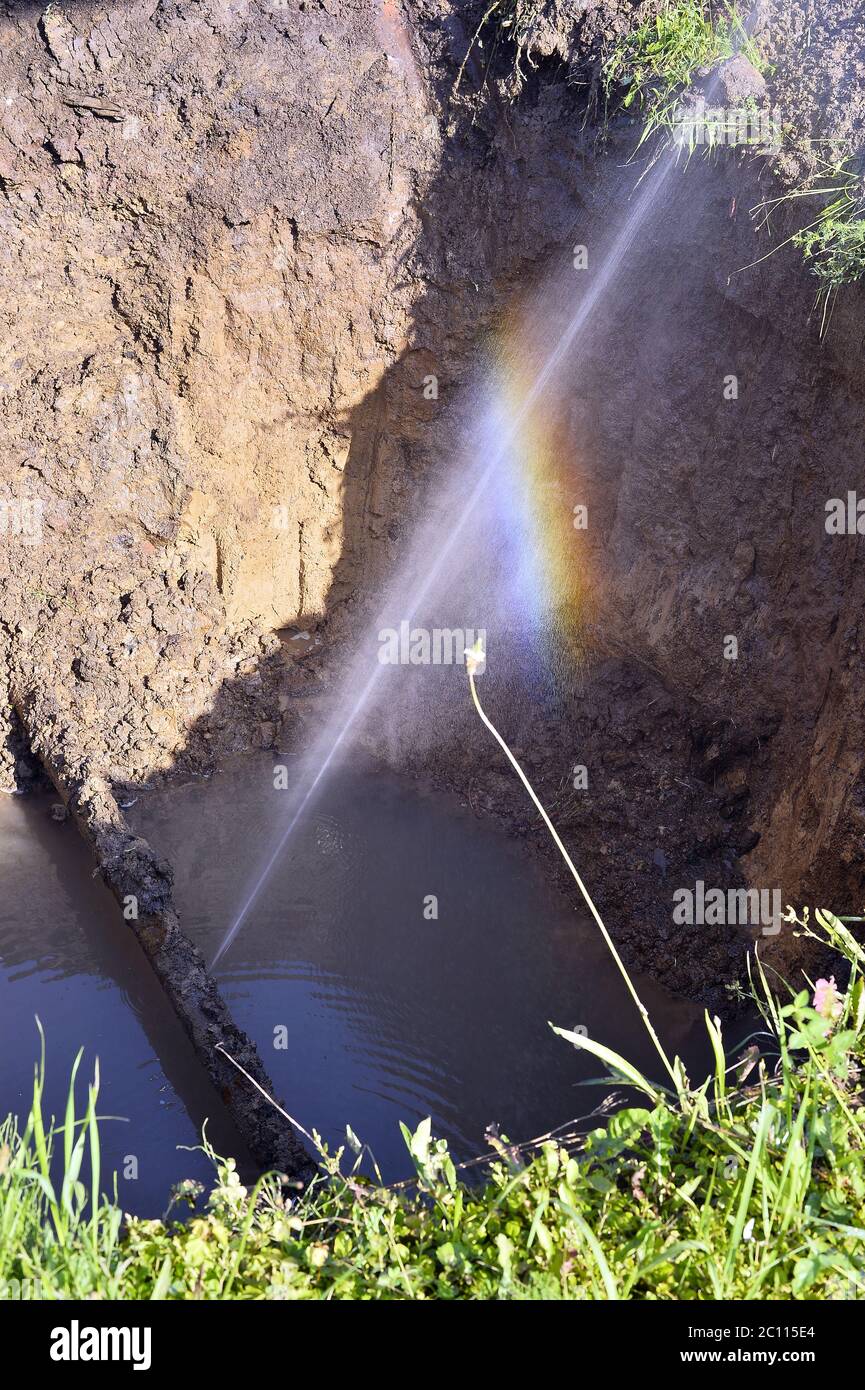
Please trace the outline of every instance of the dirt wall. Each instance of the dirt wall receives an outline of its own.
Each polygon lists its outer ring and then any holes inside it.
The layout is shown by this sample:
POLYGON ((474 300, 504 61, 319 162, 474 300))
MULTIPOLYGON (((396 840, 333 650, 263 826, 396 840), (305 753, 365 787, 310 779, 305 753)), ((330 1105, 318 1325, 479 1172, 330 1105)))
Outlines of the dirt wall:
MULTIPOLYGON (((369 598, 396 562, 423 494, 443 465, 479 343, 515 295, 563 251, 578 226, 599 244, 635 183, 633 123, 597 106, 597 63, 603 40, 647 6, 562 4, 543 6, 522 91, 515 92, 507 46, 482 35, 454 88, 482 9, 439 3, 133 3, 96 6, 83 1, 42 10, 26 5, 0 6, 0 276, 4 330, 0 352, 0 440, 7 540, 0 548, 1 628, 7 683, 39 719, 39 735, 72 795, 93 775, 123 787, 178 768, 202 770, 229 751, 297 738, 303 699, 326 687, 329 656, 356 634, 369 598), (323 646, 299 662, 275 634, 287 625, 317 629, 323 646), (439 378, 436 402, 422 392, 430 372, 439 378)), ((574 385, 573 427, 592 462, 588 483, 599 620, 567 721, 539 737, 514 726, 546 788, 560 787, 577 743, 588 745, 600 771, 593 797, 561 804, 565 828, 579 840, 631 954, 675 986, 698 994, 728 979, 742 946, 734 932, 712 942, 670 929, 670 883, 704 873, 721 882, 781 882, 788 894, 855 909, 863 892, 858 538, 826 535, 824 502, 853 488, 862 444, 861 293, 847 291, 821 344, 811 281, 790 248, 745 271, 770 246, 756 239, 749 209, 778 188, 774 164, 734 154, 675 175, 664 215, 618 287, 590 369, 574 385), (734 633, 740 658, 726 661, 721 644, 734 633), (722 395, 731 372, 741 387, 734 403, 722 395)), ((821 51, 796 59, 802 33, 822 22, 837 65, 856 50, 858 30, 813 5, 795 7, 775 46, 800 77, 778 85, 788 110, 813 98, 821 51)), ((475 801, 490 815, 511 803, 496 770, 475 801)), ((13 730, 0 754, 7 788, 22 774, 13 730)), ((859 128, 842 102, 848 139, 859 128)))

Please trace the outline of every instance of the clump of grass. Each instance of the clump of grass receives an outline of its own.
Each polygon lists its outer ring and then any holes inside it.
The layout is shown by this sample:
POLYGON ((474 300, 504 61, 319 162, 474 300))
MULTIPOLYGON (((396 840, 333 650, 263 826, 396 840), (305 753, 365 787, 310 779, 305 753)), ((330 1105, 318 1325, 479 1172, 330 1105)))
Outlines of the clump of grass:
POLYGON ((53 1118, 46 1122, 43 1106, 45 1074, 44 1034, 37 1018, 41 1044, 40 1059, 35 1068, 31 1106, 23 1131, 11 1115, 0 1126, 0 1296, 24 1296, 46 1298, 83 1298, 96 1289, 107 1297, 118 1296, 117 1250, 122 1213, 101 1194, 100 1144, 96 1105, 99 1089, 99 1070, 97 1061, 93 1082, 88 1086, 86 1107, 80 1119, 76 1112, 76 1081, 82 1055, 79 1051, 72 1070, 63 1122, 58 1125, 53 1118), (89 1186, 81 1179, 86 1157, 89 1161, 89 1186))
MULTIPOLYGON (((847 1281, 847 1290, 865 1287, 861 1218, 865 1205, 865 1173, 860 1085, 865 1019, 865 953, 841 919, 818 911, 817 929, 788 909, 786 920, 812 938, 834 947, 849 968, 849 984, 843 997, 833 980, 821 980, 779 1002, 755 950, 758 986, 751 991, 766 1024, 771 1063, 758 1054, 743 1066, 738 1084, 730 1083, 720 1021, 704 1016, 715 1060, 715 1072, 696 1088, 690 1083, 680 1058, 670 1062, 579 873, 520 764, 482 707, 474 678, 485 654, 479 644, 465 656, 475 710, 518 774, 582 894, 623 977, 674 1087, 657 1087, 621 1057, 599 1043, 558 1028, 553 1030, 601 1060, 612 1074, 641 1090, 655 1107, 642 1118, 652 1136, 640 1135, 646 1163, 637 1171, 642 1184, 650 1159, 660 1165, 675 1161, 678 1144, 669 1151, 661 1139, 676 1133, 691 1146, 691 1172, 682 1186, 669 1185, 668 1196, 687 1203, 674 1245, 651 1257, 646 1271, 682 1258, 686 1266, 700 1266, 714 1298, 800 1296, 826 1275, 847 1281), (716 1224, 718 1204, 725 1215, 720 1233, 716 1224), (742 1084, 756 1067, 756 1079, 750 1087, 742 1084), (725 1201, 722 1173, 732 1188, 725 1201), (699 1191, 704 1205, 691 1202, 699 1191)), ((604 1260, 604 1288, 617 1287, 612 1265, 604 1260)))
POLYGON ((821 312, 821 335, 825 330, 838 289, 860 280, 865 274, 865 189, 861 172, 847 159, 823 166, 823 186, 794 192, 787 196, 821 197, 827 200, 812 223, 799 230, 792 238, 793 243, 802 251, 807 263, 819 282, 817 305, 821 312))
POLYGON ((803 186, 791 189, 775 198, 765 201, 751 211, 761 227, 768 226, 777 210, 803 200, 819 200, 822 204, 814 218, 774 248, 769 255, 792 243, 801 251, 808 266, 819 282, 816 303, 820 316, 820 334, 825 333, 837 293, 843 287, 857 282, 865 276, 865 183, 862 172, 852 158, 820 161, 815 177, 803 186))
MULTIPOLYGON (((621 103, 625 109, 634 107, 641 110, 643 125, 639 146, 655 134, 662 135, 667 143, 674 138, 681 95, 699 72, 741 53, 760 71, 763 64, 758 48, 746 30, 733 3, 713 4, 705 0, 669 0, 656 15, 648 19, 618 41, 604 64, 603 78, 608 97, 617 89, 626 91, 621 103)), ((708 145, 724 143, 725 131, 708 123, 708 145)))

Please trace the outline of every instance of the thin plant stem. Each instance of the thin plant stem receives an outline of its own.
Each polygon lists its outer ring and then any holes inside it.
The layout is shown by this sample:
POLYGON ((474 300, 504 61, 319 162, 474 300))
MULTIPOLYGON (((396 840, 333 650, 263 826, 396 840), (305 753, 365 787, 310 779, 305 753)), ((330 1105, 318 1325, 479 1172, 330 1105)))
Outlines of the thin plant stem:
POLYGON ((635 1004, 656 1049, 677 1090, 681 1089, 679 1077, 670 1061, 652 1024, 647 1010, 639 996, 629 974, 587 889, 571 857, 522 768, 503 737, 486 714, 478 696, 475 680, 476 655, 474 661, 470 659, 471 654, 467 654, 467 666, 471 693, 475 708, 482 722, 495 739, 519 777, 548 830, 577 885, 597 925, 635 1004))

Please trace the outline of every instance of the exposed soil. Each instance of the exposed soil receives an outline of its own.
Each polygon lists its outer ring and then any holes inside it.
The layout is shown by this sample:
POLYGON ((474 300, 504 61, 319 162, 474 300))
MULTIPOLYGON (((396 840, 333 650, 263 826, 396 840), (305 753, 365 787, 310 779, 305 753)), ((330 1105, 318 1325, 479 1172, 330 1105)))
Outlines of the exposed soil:
MULTIPOLYGON (((442 467, 479 341, 520 288, 568 245, 577 225, 600 239, 636 180, 631 119, 598 106, 597 72, 604 45, 650 5, 560 3, 543 7, 518 95, 505 43, 474 47, 456 96, 454 82, 485 7, 385 0, 82 4, 0 7, 0 268, 8 333, 0 349, 0 421, 4 498, 41 504, 42 540, 8 534, 0 549, 2 660, 28 739, 10 711, 0 732, 0 770, 7 790, 35 775, 26 744, 46 756, 73 804, 178 772, 204 772, 232 751, 297 742, 400 548, 423 495, 442 467), (290 625, 322 639, 302 658, 278 634, 290 625), (423 398, 427 373, 439 376, 439 400, 423 398)), ((804 3, 763 7, 778 69, 767 97, 801 132, 796 155, 780 163, 738 155, 693 166, 678 180, 659 230, 620 282, 590 372, 574 385, 573 425, 592 464, 585 478, 598 580, 589 659, 555 724, 520 706, 504 716, 630 956, 678 990, 718 1002, 743 958, 740 934, 672 927, 670 886, 681 881, 783 886, 786 899, 858 910, 863 894, 861 538, 826 536, 824 503, 856 487, 863 442, 862 292, 841 296, 824 344, 812 315, 813 283, 790 247, 748 270, 770 243, 756 239, 750 209, 807 166, 816 108, 825 132, 857 145, 862 127, 858 5, 804 3), (574 760, 595 768, 588 798, 565 795, 574 760), (721 396, 727 372, 741 382, 735 405, 721 396), (739 661, 723 660, 722 639, 738 636, 739 661)), ((457 785, 479 814, 503 814, 529 841, 542 843, 499 765, 480 776, 454 745, 408 770, 457 785)), ((766 944, 784 967, 799 948, 785 938, 766 944)))
POLYGON ((796 136, 787 152, 778 161, 778 173, 791 182, 800 183, 804 177, 819 175, 821 163, 830 162, 839 154, 861 154, 865 122, 865 92, 862 81, 862 56, 865 52, 865 14, 857 0, 835 0, 830 5, 817 0, 790 0, 772 7, 771 21, 766 27, 767 55, 774 66, 773 97, 796 136))

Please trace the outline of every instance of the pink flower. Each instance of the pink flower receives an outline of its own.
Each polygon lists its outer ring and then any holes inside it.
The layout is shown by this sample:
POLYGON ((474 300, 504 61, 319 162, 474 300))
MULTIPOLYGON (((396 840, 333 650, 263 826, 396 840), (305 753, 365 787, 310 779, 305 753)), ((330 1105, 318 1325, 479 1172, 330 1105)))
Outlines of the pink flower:
POLYGON ((834 1021, 840 1017, 843 1007, 842 1000, 836 987, 834 976, 830 976, 829 980, 821 978, 816 981, 813 999, 813 1007, 825 1020, 834 1021))

